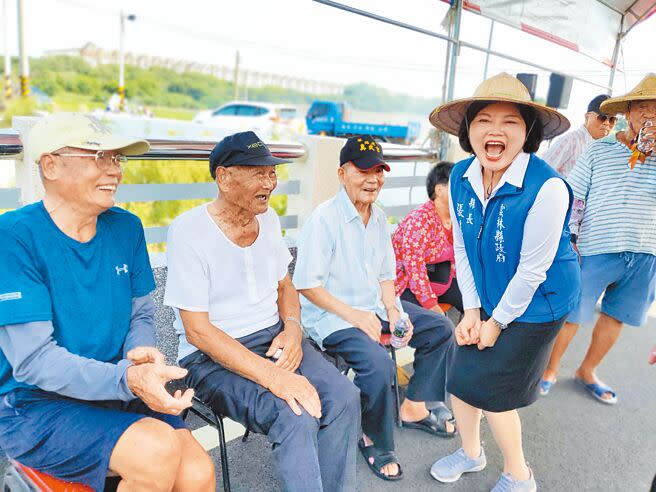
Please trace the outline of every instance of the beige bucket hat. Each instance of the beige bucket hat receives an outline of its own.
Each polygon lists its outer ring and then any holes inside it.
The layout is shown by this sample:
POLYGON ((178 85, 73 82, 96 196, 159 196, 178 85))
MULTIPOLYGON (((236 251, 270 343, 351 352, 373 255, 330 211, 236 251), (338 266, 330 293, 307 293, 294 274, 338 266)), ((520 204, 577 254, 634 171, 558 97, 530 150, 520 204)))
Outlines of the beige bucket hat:
POLYGON ((41 155, 53 152, 64 147, 71 147, 88 150, 116 150, 127 156, 141 155, 147 152, 150 147, 148 141, 114 134, 110 129, 93 116, 79 113, 60 112, 45 116, 36 123, 27 136, 27 146, 31 155, 37 163, 41 155))
POLYGON ((626 113, 628 110, 629 102, 643 100, 656 100, 656 74, 652 73, 648 73, 635 88, 625 95, 608 99, 602 103, 600 109, 607 114, 626 113))
POLYGON ((507 73, 501 73, 482 82, 477 88, 472 97, 451 101, 438 107, 430 114, 429 119, 432 125, 454 135, 458 135, 461 123, 465 116, 467 109, 471 103, 478 101, 509 102, 530 107, 535 110, 543 126, 545 139, 550 139, 568 130, 570 126, 569 120, 556 110, 532 101, 528 90, 524 84, 513 76, 507 73))

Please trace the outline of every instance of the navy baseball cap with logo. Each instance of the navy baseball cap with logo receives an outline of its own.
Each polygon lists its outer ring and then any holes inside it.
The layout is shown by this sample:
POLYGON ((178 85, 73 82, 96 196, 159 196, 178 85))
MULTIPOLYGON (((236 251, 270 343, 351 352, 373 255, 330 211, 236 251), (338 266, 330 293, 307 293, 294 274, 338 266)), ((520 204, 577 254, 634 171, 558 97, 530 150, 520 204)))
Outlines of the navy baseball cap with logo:
POLYGON ((291 162, 291 161, 279 158, 273 156, 268 148, 253 131, 247 131, 234 134, 226 137, 216 144, 209 156, 210 170, 212 178, 216 178, 216 167, 243 166, 273 166, 291 162))
POLYGON ((603 94, 597 96, 590 101, 587 111, 592 112, 599 114, 603 116, 608 116, 600 110, 600 106, 605 100, 609 99, 610 96, 603 94))
POLYGON ((389 172, 390 168, 383 158, 382 150, 379 143, 370 135, 359 135, 348 139, 341 150, 340 155, 340 167, 351 161, 357 167, 363 170, 367 170, 378 166, 382 166, 384 170, 389 172))

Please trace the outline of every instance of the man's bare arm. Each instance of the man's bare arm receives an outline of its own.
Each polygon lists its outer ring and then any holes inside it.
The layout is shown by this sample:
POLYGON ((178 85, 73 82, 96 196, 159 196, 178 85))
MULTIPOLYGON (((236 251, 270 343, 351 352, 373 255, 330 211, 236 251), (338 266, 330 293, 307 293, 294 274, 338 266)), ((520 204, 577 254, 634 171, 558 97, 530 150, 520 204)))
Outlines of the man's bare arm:
POLYGON ((270 361, 250 351, 240 343, 210 323, 208 312, 193 312, 180 309, 180 314, 185 330, 187 340, 213 360, 229 370, 238 374, 267 388, 271 385, 271 381, 274 376, 273 365, 270 361))
POLYGON ((284 325, 284 330, 274 338, 266 354, 267 357, 273 357, 277 359, 275 365, 281 368, 293 372, 297 370, 300 365, 303 358, 302 342, 303 336, 302 327, 300 321, 300 305, 298 293, 295 288, 289 276, 290 275, 286 275, 278 284, 278 310, 284 325))
POLYGON ((384 280, 379 282, 381 289, 382 297, 382 301, 386 311, 395 310, 399 311, 398 307, 396 304, 396 296, 394 284, 394 280, 384 280))
POLYGON ((187 340, 212 359, 227 369, 248 379, 267 389, 280 398, 286 401, 290 407, 298 416, 302 413, 299 404, 311 415, 317 418, 321 417, 321 403, 317 392, 305 377, 293 373, 277 367, 270 361, 250 351, 240 343, 210 323, 208 312, 193 312, 180 309, 180 314, 185 330, 187 340))
MULTIPOLYGON (((288 326, 287 318, 291 317, 297 320, 300 320, 300 305, 299 296, 288 274, 279 282, 278 289, 278 308, 280 316, 287 330, 288 326)), ((300 330, 300 325, 292 323, 300 330)))

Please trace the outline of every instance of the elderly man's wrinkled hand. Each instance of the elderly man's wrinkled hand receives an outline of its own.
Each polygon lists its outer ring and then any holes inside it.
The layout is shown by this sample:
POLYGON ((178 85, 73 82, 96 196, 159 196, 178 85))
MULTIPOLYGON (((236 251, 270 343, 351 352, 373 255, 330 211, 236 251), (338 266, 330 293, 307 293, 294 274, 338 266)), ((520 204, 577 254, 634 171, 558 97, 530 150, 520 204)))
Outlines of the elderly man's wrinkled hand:
POLYGON ((176 366, 167 366, 162 364, 144 363, 137 365, 133 365, 127 368, 127 383, 131 391, 138 397, 151 409, 158 412, 174 415, 178 415, 187 408, 191 407, 194 390, 189 388, 183 392, 178 391, 172 396, 166 390, 165 385, 168 381, 182 378, 187 374, 187 370, 176 366))
POLYGON ((381 334, 382 326, 380 321, 376 314, 370 311, 359 310, 354 308, 347 320, 353 326, 361 330, 374 341, 378 344, 381 334))
POLYGON ((275 395, 285 401, 296 415, 300 416, 302 413, 301 406, 310 415, 316 418, 321 418, 321 402, 318 394, 315 388, 305 377, 286 371, 282 371, 276 370, 268 389, 275 395))
POLYGON ((276 360, 275 365, 282 369, 294 372, 299 366, 303 358, 302 345, 302 334, 299 328, 286 328, 277 335, 273 340, 270 347, 266 353, 266 357, 272 357, 278 349, 282 350, 280 357, 276 360))
POLYGON ((128 351, 126 358, 136 365, 147 363, 151 363, 165 365, 165 357, 156 347, 144 346, 140 346, 128 351))

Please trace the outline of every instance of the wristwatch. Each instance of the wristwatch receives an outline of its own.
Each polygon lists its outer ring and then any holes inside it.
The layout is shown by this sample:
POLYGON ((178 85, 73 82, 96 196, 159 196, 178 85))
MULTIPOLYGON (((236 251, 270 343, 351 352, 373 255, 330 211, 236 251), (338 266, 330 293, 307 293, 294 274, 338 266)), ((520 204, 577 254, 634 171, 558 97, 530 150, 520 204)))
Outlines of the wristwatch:
POLYGON ((490 318, 496 325, 499 329, 503 331, 504 330, 508 327, 508 324, 504 324, 493 318, 490 318))

